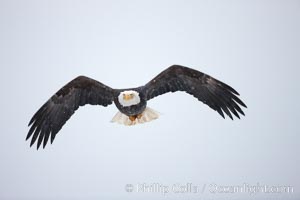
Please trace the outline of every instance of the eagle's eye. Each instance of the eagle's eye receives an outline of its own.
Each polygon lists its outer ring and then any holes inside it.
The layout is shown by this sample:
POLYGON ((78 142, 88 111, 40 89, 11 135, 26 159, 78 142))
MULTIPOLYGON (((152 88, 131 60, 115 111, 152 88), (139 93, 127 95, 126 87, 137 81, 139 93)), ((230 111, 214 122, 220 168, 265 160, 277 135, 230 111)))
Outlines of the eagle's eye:
POLYGON ((123 94, 123 99, 125 100, 129 100, 133 99, 134 95, 135 94, 125 94, 127 93, 123 94))

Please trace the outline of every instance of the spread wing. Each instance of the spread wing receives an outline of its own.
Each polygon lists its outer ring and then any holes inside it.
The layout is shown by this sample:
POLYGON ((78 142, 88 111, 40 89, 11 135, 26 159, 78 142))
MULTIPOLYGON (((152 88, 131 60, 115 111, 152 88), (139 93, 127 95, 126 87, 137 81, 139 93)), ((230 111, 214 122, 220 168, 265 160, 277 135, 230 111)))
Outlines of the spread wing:
POLYGON ((50 136, 51 136, 51 143, 52 143, 56 135, 69 118, 70 118, 79 107, 86 104, 106 106, 113 103, 113 89, 95 80, 83 76, 79 76, 67 84, 63 87, 55 94, 36 112, 30 121, 28 126, 32 125, 31 126, 27 136, 26 140, 32 136, 30 146, 32 146, 37 139, 37 150, 39 147, 43 141, 43 147, 45 147, 47 143, 50 136))
POLYGON ((245 115, 239 105, 246 107, 246 106, 237 96, 240 94, 228 85, 208 75, 193 69, 182 66, 177 65, 173 65, 162 72, 144 86, 143 88, 145 92, 147 100, 151 99, 155 97, 169 92, 184 91, 192 95, 199 100, 206 104, 211 108, 216 111, 225 119, 223 111, 233 120, 232 113, 237 117, 240 118, 238 113, 245 115))

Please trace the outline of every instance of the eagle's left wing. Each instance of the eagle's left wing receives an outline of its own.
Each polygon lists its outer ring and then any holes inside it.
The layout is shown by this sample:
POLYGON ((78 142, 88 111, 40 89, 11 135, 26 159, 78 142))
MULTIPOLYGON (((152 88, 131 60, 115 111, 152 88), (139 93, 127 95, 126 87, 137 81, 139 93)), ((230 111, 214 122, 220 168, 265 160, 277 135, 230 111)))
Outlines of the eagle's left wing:
POLYGON ((52 143, 56 135, 69 118, 70 118, 79 107, 88 104, 95 105, 99 105, 106 106, 112 104, 113 101, 114 89, 111 88, 93 79, 83 76, 79 76, 71 81, 63 87, 56 93, 37 111, 29 122, 29 127, 31 124, 31 127, 26 138, 27 141, 32 135, 30 146, 32 146, 37 139, 37 147, 38 149, 43 141, 43 148, 47 143, 49 138, 51 135, 51 143, 52 143))
POLYGON ((177 65, 173 65, 162 72, 144 86, 142 87, 145 93, 147 100, 151 99, 159 95, 169 92, 184 91, 192 95, 210 107, 215 110, 225 119, 223 112, 225 112, 232 120, 233 118, 231 114, 232 112, 236 117, 240 118, 238 112, 243 115, 245 115, 239 105, 246 107, 246 106, 237 96, 240 94, 233 89, 233 88, 222 82, 208 75, 193 69, 182 66, 177 65))

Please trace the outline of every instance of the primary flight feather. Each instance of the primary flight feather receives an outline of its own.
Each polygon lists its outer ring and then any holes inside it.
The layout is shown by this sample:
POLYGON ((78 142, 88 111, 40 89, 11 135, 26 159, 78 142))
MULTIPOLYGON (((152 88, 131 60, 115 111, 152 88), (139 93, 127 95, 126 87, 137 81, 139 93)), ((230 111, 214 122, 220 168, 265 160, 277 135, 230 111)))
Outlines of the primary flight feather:
POLYGON ((224 113, 233 119, 232 114, 239 118, 239 114, 245 115, 240 106, 247 107, 237 96, 240 94, 228 85, 206 74, 190 68, 178 65, 173 65, 162 72, 145 85, 137 88, 121 89, 114 89, 88 77, 80 76, 71 81, 63 87, 48 100, 34 115, 27 126, 31 126, 26 138, 27 141, 32 135, 30 147, 37 141, 37 150, 43 142, 43 147, 45 147, 49 139, 52 143, 56 135, 67 121, 79 107, 87 104, 107 106, 114 102, 119 111, 111 121, 127 125, 133 125, 150 121, 158 118, 159 114, 147 106, 147 101, 157 96, 170 92, 183 91, 194 96, 196 98, 206 104, 211 108, 216 111, 225 119, 224 113))

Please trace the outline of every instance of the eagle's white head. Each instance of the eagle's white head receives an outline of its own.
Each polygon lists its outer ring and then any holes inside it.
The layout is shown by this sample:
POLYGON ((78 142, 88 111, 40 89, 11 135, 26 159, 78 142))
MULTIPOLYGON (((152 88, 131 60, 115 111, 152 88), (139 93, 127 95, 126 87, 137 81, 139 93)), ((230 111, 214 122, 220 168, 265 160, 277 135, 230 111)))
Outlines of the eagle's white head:
POLYGON ((128 91, 124 91, 119 94, 118 99, 119 103, 123 106, 126 107, 138 104, 140 103, 140 97, 138 92, 137 91, 129 90, 128 91))

